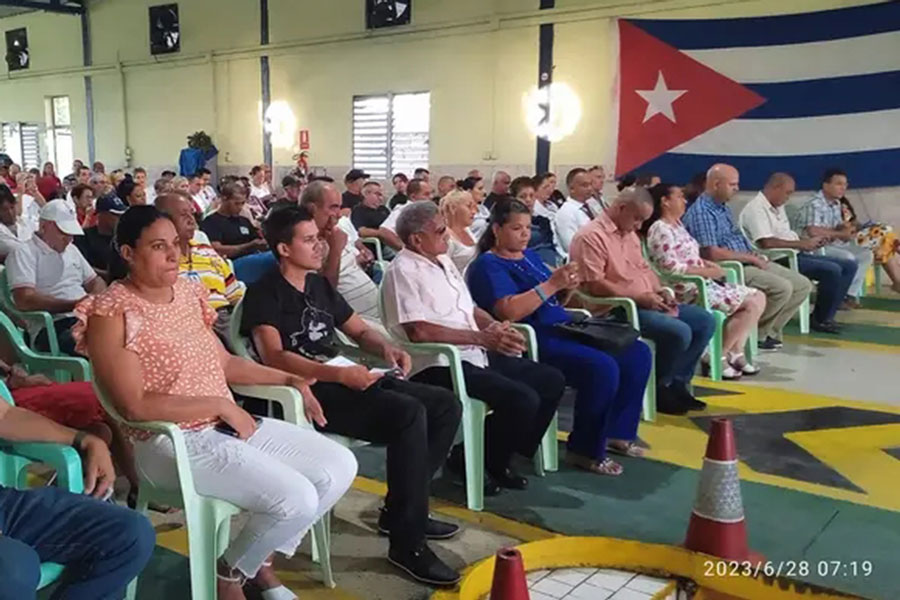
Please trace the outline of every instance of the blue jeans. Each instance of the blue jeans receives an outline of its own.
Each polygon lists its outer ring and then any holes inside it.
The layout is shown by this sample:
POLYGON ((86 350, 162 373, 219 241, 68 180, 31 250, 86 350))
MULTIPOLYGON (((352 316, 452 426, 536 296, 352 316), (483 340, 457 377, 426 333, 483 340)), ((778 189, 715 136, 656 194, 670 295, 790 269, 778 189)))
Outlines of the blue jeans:
POLYGON ((556 334, 545 334, 538 331, 540 360, 557 368, 565 375, 567 383, 577 390, 573 427, 567 446, 572 452, 599 461, 605 458, 608 438, 633 441, 636 437, 644 390, 649 376, 651 364, 651 352, 646 344, 637 342, 615 357, 601 351, 556 334))
POLYGON ((687 384, 692 379, 696 366, 715 331, 715 321, 712 315, 703 308, 693 305, 680 304, 678 316, 673 317, 660 312, 642 309, 638 310, 642 337, 655 341, 656 347, 656 366, 657 386, 668 386, 675 381, 687 384))
POLYGON ((23 491, 0 486, 0 600, 27 600, 34 599, 42 562, 57 562, 67 567, 52 597, 56 600, 109 600, 121 598, 128 583, 138 575, 151 557, 155 543, 155 533, 148 519, 137 512, 85 496, 77 495, 52 487, 23 491))
POLYGON ((271 268, 277 268, 278 264, 273 254, 269 251, 265 251, 240 257, 233 260, 234 270, 236 278, 248 285, 254 283, 265 275, 271 268))
POLYGON ((820 323, 832 321, 841 303, 847 294, 857 272, 858 265, 855 260, 830 256, 821 256, 802 253, 798 255, 798 266, 800 273, 809 278, 818 281, 815 309, 812 314, 813 319, 820 323))

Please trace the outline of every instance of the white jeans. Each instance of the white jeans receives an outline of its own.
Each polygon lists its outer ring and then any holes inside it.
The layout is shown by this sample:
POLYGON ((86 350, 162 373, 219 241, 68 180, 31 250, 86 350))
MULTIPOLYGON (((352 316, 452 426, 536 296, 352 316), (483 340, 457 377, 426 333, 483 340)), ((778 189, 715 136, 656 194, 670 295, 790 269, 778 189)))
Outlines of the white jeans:
POLYGON ((862 294, 863 287, 868 269, 872 265, 874 258, 872 250, 865 248, 853 243, 838 245, 831 244, 824 247, 825 255, 828 256, 857 261, 858 266, 857 270, 848 292, 849 295, 855 298, 859 298, 862 294))
MULTIPOLYGON (((357 472, 356 457, 346 448, 309 428, 303 428, 273 419, 264 419, 250 440, 243 441, 216 431, 212 428, 194 432, 184 432, 195 488, 199 494, 226 500, 250 513, 250 518, 224 554, 225 562, 252 578, 269 555, 275 550, 290 557, 310 527, 335 504, 350 486, 357 472)), ((172 444, 166 436, 156 436, 149 440, 135 443, 136 466, 142 477, 159 487, 174 488, 178 486, 172 444)))

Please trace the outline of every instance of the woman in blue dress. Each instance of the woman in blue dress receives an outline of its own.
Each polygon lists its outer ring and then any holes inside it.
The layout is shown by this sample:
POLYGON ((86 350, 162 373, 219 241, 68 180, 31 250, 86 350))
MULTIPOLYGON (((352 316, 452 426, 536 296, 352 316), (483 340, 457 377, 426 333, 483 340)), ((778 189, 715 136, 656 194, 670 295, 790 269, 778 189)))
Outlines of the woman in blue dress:
POLYGON ((523 203, 513 200, 499 203, 494 207, 489 227, 479 242, 480 255, 469 265, 468 282, 471 293, 477 304, 500 320, 522 322, 533 326, 537 336, 540 361, 559 368, 565 375, 567 384, 577 389, 573 430, 568 441, 566 460, 576 466, 602 475, 620 475, 623 466, 606 456, 608 451, 629 456, 643 456, 643 450, 635 444, 643 396, 651 365, 651 352, 643 342, 637 341, 615 357, 572 339, 553 325, 572 320, 556 296, 578 287, 580 282, 577 265, 570 264, 551 272, 536 252, 527 247, 531 234, 531 213, 523 203))

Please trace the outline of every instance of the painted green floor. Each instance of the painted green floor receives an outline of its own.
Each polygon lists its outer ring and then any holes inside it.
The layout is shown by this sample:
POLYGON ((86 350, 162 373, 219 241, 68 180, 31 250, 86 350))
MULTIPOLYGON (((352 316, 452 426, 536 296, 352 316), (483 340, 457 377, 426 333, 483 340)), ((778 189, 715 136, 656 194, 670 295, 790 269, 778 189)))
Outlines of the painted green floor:
MULTIPOLYGON (((678 545, 683 541, 697 484, 698 472, 650 460, 622 459, 628 473, 622 478, 600 477, 561 465, 560 471, 545 478, 531 477, 528 492, 507 491, 497 497, 485 499, 485 510, 563 534, 609 536, 678 545)), ((898 600, 900 592, 900 513, 876 509, 768 485, 742 482, 742 491, 751 547, 771 560, 835 560, 852 561, 871 560, 874 567, 872 576, 852 578, 807 578, 811 582, 878 600, 898 600)), ((383 449, 364 448, 357 451, 361 474, 376 478, 384 478, 383 449)), ((464 505, 463 487, 445 479, 437 479, 433 486, 434 495, 464 505)), ((522 473, 529 473, 529 466, 523 461, 520 465, 522 473)))

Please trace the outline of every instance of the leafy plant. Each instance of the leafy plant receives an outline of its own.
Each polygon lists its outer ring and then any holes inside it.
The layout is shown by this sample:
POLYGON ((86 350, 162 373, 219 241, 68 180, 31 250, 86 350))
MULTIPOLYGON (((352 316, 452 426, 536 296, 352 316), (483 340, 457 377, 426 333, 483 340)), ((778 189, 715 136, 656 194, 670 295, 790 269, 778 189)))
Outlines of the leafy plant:
POLYGON ((208 151, 213 147, 213 143, 209 135, 202 131, 198 131, 187 137, 188 147, 194 149, 199 149, 204 151, 208 151))

